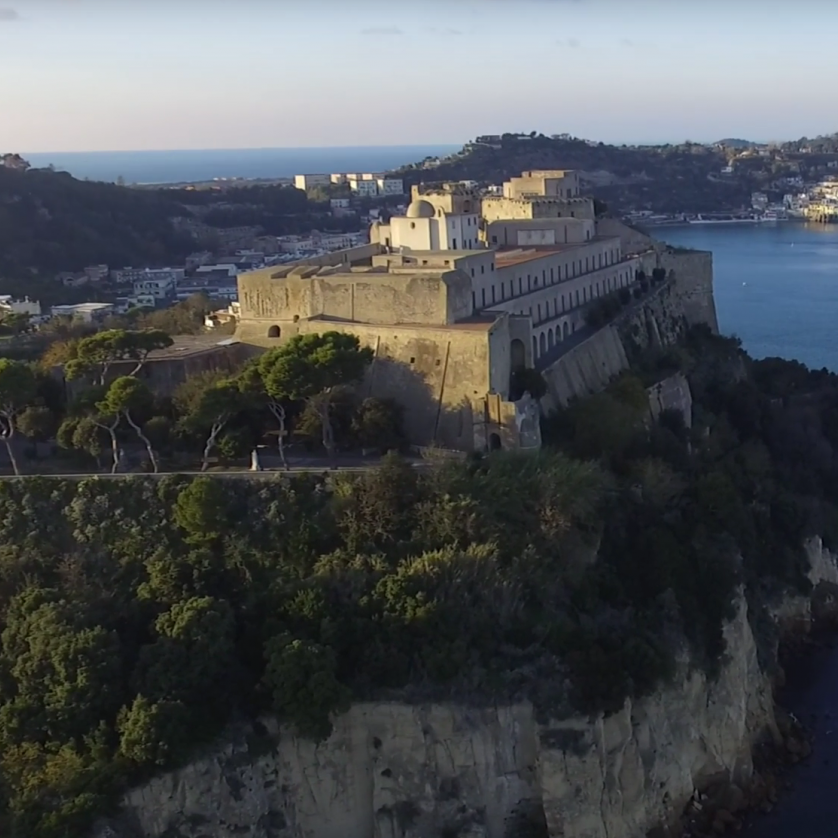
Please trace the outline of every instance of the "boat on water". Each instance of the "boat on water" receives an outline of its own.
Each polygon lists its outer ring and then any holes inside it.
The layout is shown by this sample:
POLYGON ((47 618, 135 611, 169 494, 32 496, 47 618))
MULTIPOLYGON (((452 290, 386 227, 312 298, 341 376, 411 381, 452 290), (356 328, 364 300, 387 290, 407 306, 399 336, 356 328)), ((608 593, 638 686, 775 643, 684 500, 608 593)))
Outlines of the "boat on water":
POLYGON ((693 218, 688 219, 688 224, 720 224, 743 223, 756 223, 759 219, 750 215, 733 215, 707 216, 699 214, 693 218))
POLYGON ((763 222, 775 222, 789 219, 788 218, 788 214, 783 209, 777 208, 770 208, 765 210, 760 219, 763 222))

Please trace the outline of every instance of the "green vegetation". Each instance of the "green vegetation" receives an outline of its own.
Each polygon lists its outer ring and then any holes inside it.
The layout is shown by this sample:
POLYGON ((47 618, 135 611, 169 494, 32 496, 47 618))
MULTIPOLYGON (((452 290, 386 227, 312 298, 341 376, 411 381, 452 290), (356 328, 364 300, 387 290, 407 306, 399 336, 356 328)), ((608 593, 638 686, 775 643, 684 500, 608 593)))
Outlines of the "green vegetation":
POLYGON ((777 145, 743 148, 738 141, 724 141, 711 145, 688 142, 677 144, 633 146, 597 143, 566 135, 551 138, 533 131, 526 134, 504 134, 497 144, 471 144, 427 170, 421 163, 405 167, 400 172, 408 185, 430 178, 436 181, 474 180, 482 184, 497 184, 530 169, 573 169, 586 173, 596 194, 595 211, 597 218, 612 210, 616 213, 643 210, 665 213, 735 212, 750 207, 750 194, 756 190, 766 191, 772 200, 781 200, 789 185, 777 182, 778 178, 799 176, 813 181, 832 172, 828 166, 838 159, 838 135, 801 140, 777 145), (734 171, 721 173, 731 164, 734 171))
MULTIPOLYGON (((189 238, 176 234, 171 223, 173 217, 184 214, 182 209, 162 192, 142 192, 110 184, 78 181, 67 174, 41 170, 17 171, 0 167, 0 277, 9 280, 31 279, 33 273, 50 279, 60 271, 79 270, 87 265, 103 263, 119 266, 134 264, 163 264, 174 258, 186 256, 195 247, 189 238)), ((33 288, 22 285, 23 293, 33 294, 33 288)), ((16 293, 16 287, 5 293, 16 293)))
MULTIPOLYGON (((34 838, 70 838, 128 783, 185 760, 235 716, 273 712, 304 736, 319 739, 329 734, 332 715, 357 700, 496 702, 530 699, 545 717, 612 710, 667 683, 683 650, 712 678, 724 657, 723 622, 734 614, 737 589, 743 586, 760 633, 767 602, 786 590, 806 591, 804 540, 815 533, 838 547, 838 376, 776 359, 752 363, 735 342, 694 328, 680 347, 638 355, 633 374, 620 377, 604 392, 571 405, 544 422, 548 447, 537 456, 504 453, 418 470, 391 454, 379 469, 355 476, 242 479, 216 477, 65 481, 36 478, 0 482, 0 788, 7 814, 4 834, 34 838), (675 410, 650 423, 645 385, 677 368, 689 377, 695 403, 693 427, 675 410)), ((341 335, 285 346, 232 384, 208 376, 183 388, 174 401, 199 444, 246 432, 249 423, 233 412, 237 392, 250 410, 272 398, 295 424, 321 416, 322 397, 340 412, 344 390, 334 382, 359 375, 367 359, 341 335)), ((126 376, 87 398, 88 412, 70 416, 59 435, 73 445, 102 452, 102 418, 144 407, 140 381, 126 376)), ((346 425, 368 418, 371 436, 392 422, 387 406, 367 403, 346 425)), ((32 415, 24 424, 35 435, 42 422, 32 415)))
POLYGON ((371 398, 360 400, 351 386, 362 378, 373 356, 354 336, 332 332, 297 337, 255 359, 236 372, 210 372, 187 379, 170 398, 156 396, 145 382, 143 369, 151 352, 171 346, 173 340, 160 329, 130 330, 114 328, 53 343, 40 365, 0 358, 0 427, 16 475, 24 470, 18 456, 19 433, 32 442, 45 441, 55 433, 59 448, 76 455, 70 470, 101 470, 103 450, 110 449, 110 469, 114 474, 122 464, 123 447, 144 447, 149 469, 194 467, 196 457, 205 471, 217 454, 226 461, 248 456, 266 436, 275 436, 283 462, 286 438, 293 432, 310 448, 323 450, 331 456, 346 449, 398 450, 404 447, 401 408, 391 400, 371 398), (48 374, 55 363, 64 363, 67 379, 79 386, 70 404, 64 402, 61 386, 48 374))
POLYGON ((288 186, 258 185, 220 190, 128 188, 123 185, 77 180, 67 173, 23 168, 19 170, 0 166, 0 292, 22 296, 27 294, 46 305, 90 297, 91 289, 66 289, 54 280, 59 271, 78 271, 92 264, 161 266, 181 263, 190 252, 215 243, 217 231, 233 227, 250 227, 269 236, 309 232, 314 229, 348 232, 358 230, 357 217, 333 218, 328 202, 311 201, 303 192, 288 186))

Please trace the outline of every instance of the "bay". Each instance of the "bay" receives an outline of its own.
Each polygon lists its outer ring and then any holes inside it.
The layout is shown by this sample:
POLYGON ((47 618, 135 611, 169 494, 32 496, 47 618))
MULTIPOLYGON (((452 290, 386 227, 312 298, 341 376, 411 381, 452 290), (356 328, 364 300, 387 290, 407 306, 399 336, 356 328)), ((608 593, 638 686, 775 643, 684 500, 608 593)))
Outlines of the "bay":
POLYGON ((714 291, 720 330, 724 334, 734 334, 742 339, 743 346, 754 358, 779 357, 800 361, 813 368, 826 368, 838 372, 838 226, 789 221, 776 223, 688 225, 654 228, 654 236, 674 245, 712 251, 714 260, 714 291))
POLYGON ((433 145, 281 148, 210 150, 21 153, 34 167, 45 168, 51 165, 78 178, 114 182, 121 178, 128 184, 155 184, 208 181, 217 178, 277 179, 292 177, 297 174, 351 172, 376 172, 389 170, 420 161, 427 157, 444 156, 459 150, 459 145, 433 145))

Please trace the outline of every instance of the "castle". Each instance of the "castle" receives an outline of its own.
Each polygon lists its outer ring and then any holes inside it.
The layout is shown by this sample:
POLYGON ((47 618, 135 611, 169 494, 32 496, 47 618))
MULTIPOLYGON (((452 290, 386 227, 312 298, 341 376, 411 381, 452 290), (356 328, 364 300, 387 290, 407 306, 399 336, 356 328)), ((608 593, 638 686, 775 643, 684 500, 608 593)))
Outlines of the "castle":
MULTIPOLYGON (((375 351, 375 359, 363 387, 364 394, 396 397, 405 407, 406 429, 411 443, 468 451, 501 448, 539 448, 538 403, 515 387, 516 372, 530 367, 542 371, 546 379, 571 346, 588 336, 585 314, 595 299, 635 284, 638 274, 661 266, 662 246, 617 222, 597 222, 593 199, 581 196, 578 173, 564 170, 528 171, 504 184, 502 195, 488 196, 460 184, 414 185, 406 214, 372 226, 368 245, 279 268, 273 267, 241 274, 238 279, 241 318, 236 336, 245 344, 269 348, 297 334, 334 330, 350 332, 375 351)), ((687 320, 716 323, 712 304, 712 267, 707 253, 699 260, 682 289, 687 320)), ((678 257, 666 253, 670 275, 678 257)), ((561 393, 553 401, 567 400, 561 393)))

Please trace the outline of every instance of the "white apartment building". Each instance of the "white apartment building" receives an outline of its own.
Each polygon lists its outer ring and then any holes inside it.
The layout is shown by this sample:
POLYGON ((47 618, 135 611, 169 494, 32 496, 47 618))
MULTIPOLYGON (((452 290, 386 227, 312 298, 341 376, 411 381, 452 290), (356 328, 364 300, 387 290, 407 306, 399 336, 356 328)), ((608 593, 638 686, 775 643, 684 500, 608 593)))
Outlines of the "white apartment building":
POLYGON ((398 196, 404 194, 404 184, 402 178, 393 178, 384 177, 376 179, 378 193, 383 196, 398 196))
POLYGON ((32 317, 39 317, 42 313, 40 301, 33 301, 26 297, 22 300, 16 300, 10 295, 0 295, 0 313, 7 314, 20 314, 32 317))
POLYGON ((157 277, 134 281, 133 286, 133 292, 135 297, 149 297, 155 300, 164 300, 174 296, 177 283, 175 279, 168 277, 157 277))
POLYGON ((372 179, 349 179, 348 183, 352 193, 360 197, 376 197, 378 194, 378 184, 376 180, 372 179))
POLYGON ((296 188, 305 191, 318 186, 327 186, 332 183, 331 174, 300 174, 294 176, 294 184, 296 188))
POLYGON ((121 284, 131 284, 140 282, 157 280, 164 281, 170 281, 174 284, 185 276, 185 268, 139 268, 125 267, 125 268, 112 271, 112 277, 115 282, 121 284))
POLYGON ((115 313, 115 305, 108 303, 83 303, 72 305, 60 305, 51 307, 51 315, 54 317, 69 317, 79 320, 83 322, 90 323, 102 320, 109 315, 115 313))

